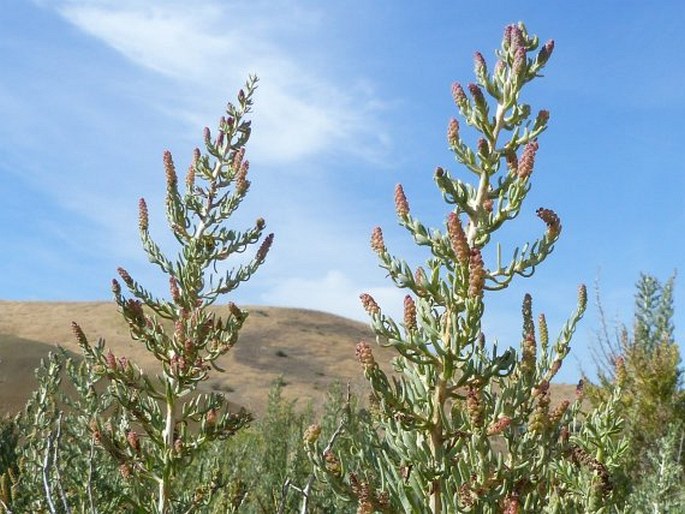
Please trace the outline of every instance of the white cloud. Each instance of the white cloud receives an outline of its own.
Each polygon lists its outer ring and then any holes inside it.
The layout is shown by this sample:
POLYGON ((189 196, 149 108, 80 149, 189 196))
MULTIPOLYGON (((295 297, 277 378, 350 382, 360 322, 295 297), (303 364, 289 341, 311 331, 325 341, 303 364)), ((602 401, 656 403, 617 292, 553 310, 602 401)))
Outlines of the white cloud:
POLYGON ((395 287, 375 287, 369 288, 357 283, 338 270, 331 270, 317 278, 310 278, 294 277, 283 280, 276 286, 262 295, 262 301, 268 305, 283 306, 294 306, 335 313, 349 318, 367 322, 368 318, 360 303, 359 295, 364 292, 371 294, 386 314, 390 315, 396 319, 400 319, 405 292, 395 287))
POLYGON ((209 17, 215 14, 207 10, 188 9, 179 4, 166 7, 140 4, 136 6, 124 3, 117 4, 104 2, 68 2, 59 9, 60 14, 82 30, 101 40, 137 64, 178 79, 190 77, 203 78, 210 64, 231 46, 235 46, 229 35, 214 36, 198 29, 204 17, 209 17))
POLYGON ((288 49, 291 39, 304 36, 295 32, 299 26, 304 34, 317 23, 316 12, 308 14, 294 2, 278 2, 279 16, 273 16, 274 5, 267 2, 252 4, 233 2, 228 7, 218 3, 154 2, 66 0, 58 8, 58 12, 73 25, 99 39, 137 65, 165 76, 186 87, 180 104, 175 103, 173 108, 158 106, 191 124, 193 131, 215 117, 216 99, 239 87, 249 73, 257 73, 261 79, 255 122, 259 127, 254 139, 253 149, 263 161, 290 162, 340 148, 350 153, 375 161, 381 161, 380 152, 388 146, 388 139, 376 116, 385 103, 373 96, 372 89, 363 77, 346 79, 346 83, 338 83, 330 69, 315 69, 307 55, 316 49, 316 41, 307 41, 308 48, 288 49), (290 25, 290 34, 282 29, 290 25))
MULTIPOLYGON (((267 264, 243 292, 268 303, 315 308, 366 321, 358 296, 371 281, 358 274, 365 260, 375 261, 368 247, 368 223, 354 206, 351 189, 332 185, 322 159, 351 167, 356 166, 354 157, 380 161, 389 137, 381 130, 377 114, 385 106, 375 93, 374 83, 362 77, 336 76, 336 63, 325 59, 334 41, 317 41, 317 34, 326 33, 315 4, 311 11, 298 7, 305 1, 201 2, 200 6, 183 1, 81 0, 34 0, 43 7, 57 11, 68 28, 58 55, 68 66, 76 88, 42 74, 35 79, 43 91, 50 91, 50 101, 59 93, 56 110, 49 101, 52 131, 47 145, 57 158, 51 160, 44 155, 20 166, 34 187, 56 202, 60 213, 75 216, 65 233, 108 271, 121 264, 148 286, 164 285, 141 251, 136 228, 136 198, 144 195, 150 209, 153 235, 165 250, 169 236, 163 224, 163 181, 157 155, 163 147, 172 149, 179 165, 198 141, 201 126, 215 122, 218 108, 241 86, 249 71, 258 73, 261 80, 256 100, 253 138, 248 148, 253 167, 253 192, 237 214, 239 227, 262 215, 276 234, 276 244, 267 264), (84 33, 93 37, 92 44, 84 45, 84 33)), ((394 314, 402 309, 402 292, 381 287, 366 290, 376 296, 387 312, 394 314)), ((25 118, 29 121, 19 140, 37 129, 40 112, 27 100, 25 118)), ((0 105, 17 106, 0 88, 0 105)), ((368 265, 369 275, 377 271, 374 261, 368 265)))

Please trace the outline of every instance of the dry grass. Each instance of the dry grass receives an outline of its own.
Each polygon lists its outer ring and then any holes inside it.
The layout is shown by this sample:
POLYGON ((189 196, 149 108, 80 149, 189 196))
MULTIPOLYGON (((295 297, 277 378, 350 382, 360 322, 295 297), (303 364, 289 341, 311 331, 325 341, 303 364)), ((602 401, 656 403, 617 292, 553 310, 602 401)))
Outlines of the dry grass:
MULTIPOLYGON (((233 350, 217 363, 226 373, 214 373, 203 387, 225 393, 230 400, 258 413, 262 412, 272 383, 281 377, 285 385, 284 393, 287 398, 296 399, 301 407, 312 401, 316 407, 322 401, 323 395, 333 381, 350 381, 357 393, 364 393, 364 382, 360 368, 354 357, 354 348, 359 339, 374 340, 370 329, 364 324, 327 313, 300 309, 265 307, 248 307, 250 315, 233 350)), ((18 412, 35 386, 33 372, 43 357, 58 345, 75 354, 80 352, 70 331, 70 321, 77 321, 93 343, 101 336, 117 356, 125 355, 149 371, 154 371, 155 360, 148 355, 143 345, 130 339, 126 325, 117 312, 115 304, 107 302, 22 302, 0 301, 0 414, 18 412)), ((552 394, 559 399, 573 397, 574 386, 554 385, 552 394)), ((374 347, 378 362, 388 362, 394 354, 391 350, 374 347)))

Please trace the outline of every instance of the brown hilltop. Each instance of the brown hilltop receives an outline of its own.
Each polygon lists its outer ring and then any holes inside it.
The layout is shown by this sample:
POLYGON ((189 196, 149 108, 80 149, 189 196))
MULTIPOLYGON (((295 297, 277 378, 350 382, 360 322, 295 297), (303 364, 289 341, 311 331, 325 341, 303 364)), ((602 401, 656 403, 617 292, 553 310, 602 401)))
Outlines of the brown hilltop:
MULTIPOLYGON (((368 327, 362 323, 327 313, 302 309, 267 307, 247 307, 250 315, 234 348, 216 364, 227 372, 213 372, 202 388, 225 393, 231 401, 258 412, 263 411, 271 384, 280 378, 285 385, 284 393, 287 398, 297 399, 299 405, 304 406, 310 401, 319 404, 331 383, 337 380, 350 381, 360 393, 364 384, 361 368, 354 358, 355 344, 362 339, 373 340, 374 336, 368 327)), ((148 371, 154 371, 156 362, 146 351, 143 344, 130 339, 126 325, 113 302, 26 302, 0 301, 0 412, 13 413, 20 409, 36 385, 33 372, 43 357, 58 345, 75 355, 81 353, 71 332, 70 321, 77 321, 93 344, 101 337, 117 356, 125 355, 148 371)), ((389 361, 393 354, 389 349, 374 348, 379 360, 389 361)))
MULTIPOLYGON (((324 312, 301 309, 254 306, 248 308, 250 315, 234 348, 216 364, 226 373, 213 372, 202 388, 224 393, 230 401, 246 407, 258 414, 264 410, 269 391, 274 381, 282 377, 285 396, 304 406, 309 402, 320 405, 329 386, 334 381, 351 382, 356 393, 364 395, 367 390, 360 366, 354 358, 355 345, 361 338, 373 342, 374 337, 368 326, 362 323, 324 312)), ((71 321, 77 321, 93 344, 102 336, 117 357, 124 355, 148 371, 154 371, 156 363, 141 343, 131 340, 125 323, 112 302, 28 302, 0 301, 0 414, 18 412, 36 386, 34 371, 42 358, 59 345, 75 356, 81 354, 71 332, 71 321)), ((388 364, 395 352, 372 344, 377 361, 388 364)), ((572 398, 574 386, 554 385, 553 396, 572 398)))

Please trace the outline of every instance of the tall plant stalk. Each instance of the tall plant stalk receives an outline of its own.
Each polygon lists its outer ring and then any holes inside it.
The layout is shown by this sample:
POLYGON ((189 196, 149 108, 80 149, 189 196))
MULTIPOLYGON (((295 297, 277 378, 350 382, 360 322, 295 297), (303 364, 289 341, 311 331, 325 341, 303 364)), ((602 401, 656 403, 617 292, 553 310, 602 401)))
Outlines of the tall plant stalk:
POLYGON ((179 473, 210 441, 228 438, 249 423, 252 416, 245 411, 231 412, 222 394, 197 394, 198 384, 207 379, 217 360, 228 352, 236 342, 247 313, 231 302, 216 313, 208 309, 222 296, 231 292, 242 282, 248 280, 264 261, 273 239, 273 234, 261 238, 265 224, 260 217, 253 227, 241 232, 227 227, 226 222, 243 200, 250 187, 245 149, 252 129, 246 115, 250 112, 257 79, 252 76, 238 95, 237 105, 228 104, 226 116, 221 118, 215 139, 206 128, 204 135, 205 154, 196 149, 185 179, 185 192, 180 192, 176 168, 171 153, 165 151, 163 160, 166 178, 166 213, 168 224, 181 249, 173 260, 165 255, 150 235, 148 209, 144 199, 139 201, 139 227, 143 247, 150 261, 158 266, 169 279, 169 298, 159 298, 135 281, 125 269, 119 268, 119 274, 131 297, 124 296, 120 282, 113 279, 112 288, 120 312, 128 324, 132 338, 145 346, 159 364, 155 375, 148 375, 124 356, 118 357, 101 341, 92 346, 78 324, 73 324, 74 332, 89 365, 108 381, 108 391, 114 396, 116 406, 110 420, 94 416, 90 426, 94 439, 118 462, 121 475, 126 478, 127 489, 123 493, 132 507, 148 512, 191 512, 211 502, 212 495, 221 485, 220 476, 214 476, 204 484, 178 484, 179 473), (251 260, 219 275, 217 266, 258 243, 261 239, 261 244, 251 260))
POLYGON ((615 439, 621 422, 615 411, 616 396, 593 413, 581 415, 581 401, 551 404, 550 384, 568 353, 571 337, 586 308, 586 289, 581 286, 577 307, 555 341, 549 341, 546 319, 540 315, 536 326, 529 294, 523 300, 523 327, 519 352, 487 343, 482 328, 487 294, 506 288, 516 276, 529 277, 551 252, 562 231, 558 215, 547 207, 536 210, 546 229, 537 241, 515 248, 506 262, 492 236, 505 224, 518 216, 530 189, 541 134, 546 130, 550 114, 544 109, 531 117, 532 108, 520 99, 525 85, 540 75, 555 48, 552 40, 542 45, 522 24, 507 26, 491 72, 480 52, 475 53, 475 83, 452 86, 453 99, 465 123, 479 133, 475 149, 468 146, 462 137, 462 128, 455 118, 448 123, 447 142, 457 161, 476 177, 475 183, 465 182, 439 166, 434 174, 436 184, 449 207, 443 228, 429 228, 412 214, 402 185, 395 189, 396 216, 418 245, 427 247, 432 255, 416 269, 389 252, 379 226, 372 231, 371 245, 394 284, 407 290, 401 324, 386 315, 370 294, 360 296, 380 344, 395 348, 394 374, 388 375, 377 364, 371 346, 362 340, 355 351, 369 382, 374 419, 363 436, 340 438, 338 450, 322 449, 314 439, 306 441, 320 478, 342 495, 358 503, 358 512, 428 512, 434 514, 458 512, 598 512, 612 497, 612 471, 625 448, 615 439))

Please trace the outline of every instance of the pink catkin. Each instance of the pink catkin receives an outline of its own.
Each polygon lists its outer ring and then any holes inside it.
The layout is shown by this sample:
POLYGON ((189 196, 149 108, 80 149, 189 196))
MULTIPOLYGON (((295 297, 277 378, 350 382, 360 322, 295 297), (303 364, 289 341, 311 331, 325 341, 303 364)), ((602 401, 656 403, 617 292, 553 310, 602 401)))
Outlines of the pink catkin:
POLYGON ((383 237, 382 231, 380 227, 375 227, 372 232, 371 241, 371 248, 379 255, 385 252, 386 250, 384 242, 383 237))
POLYGON ((396 185, 394 198, 396 211, 398 217, 402 219, 408 217, 410 211, 408 202, 401 183, 396 185))

